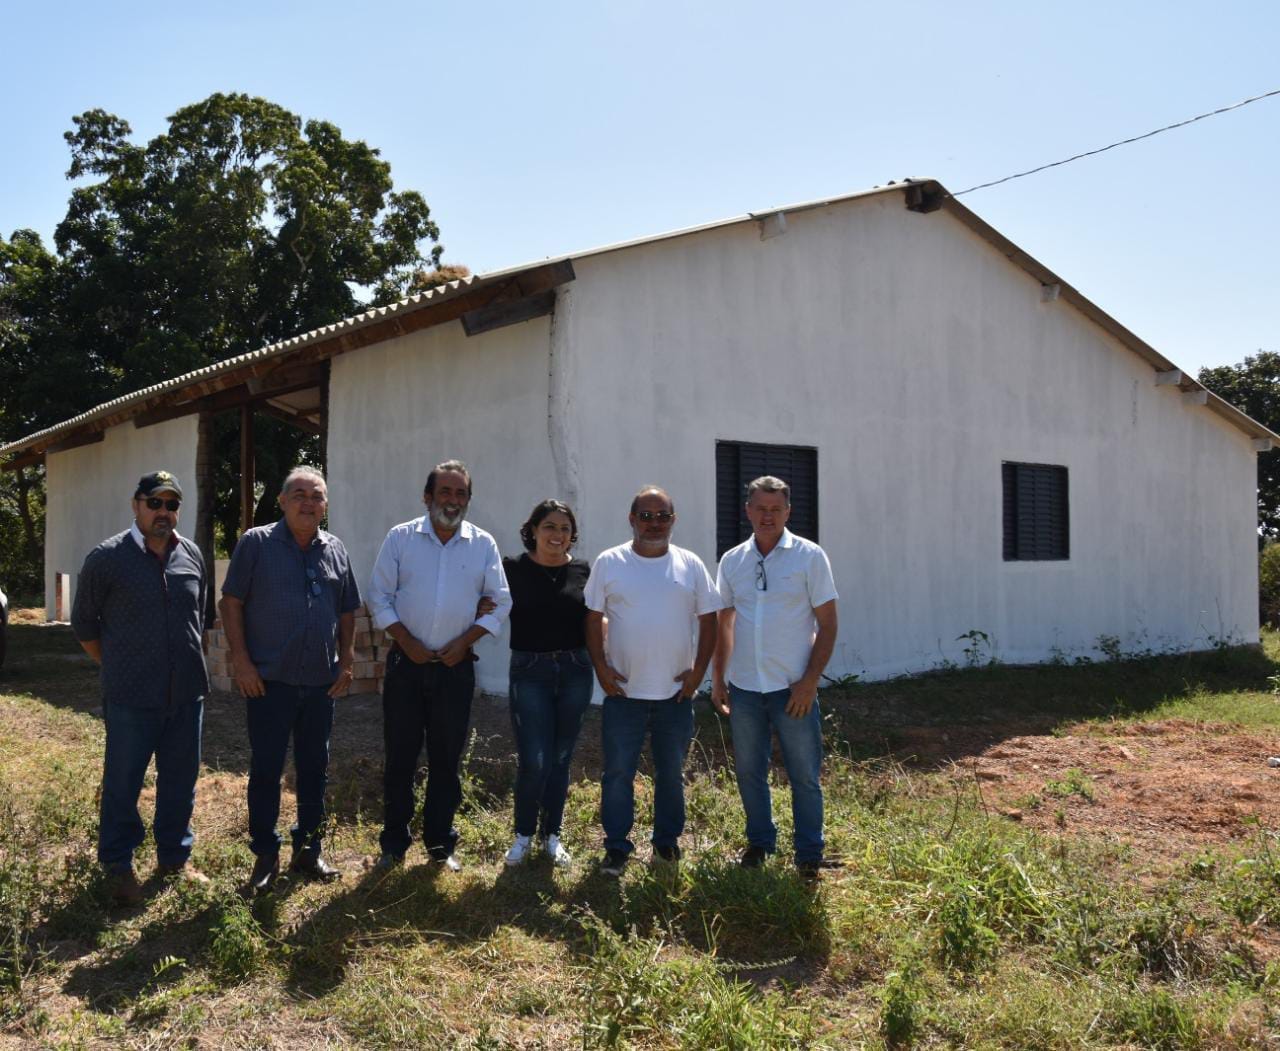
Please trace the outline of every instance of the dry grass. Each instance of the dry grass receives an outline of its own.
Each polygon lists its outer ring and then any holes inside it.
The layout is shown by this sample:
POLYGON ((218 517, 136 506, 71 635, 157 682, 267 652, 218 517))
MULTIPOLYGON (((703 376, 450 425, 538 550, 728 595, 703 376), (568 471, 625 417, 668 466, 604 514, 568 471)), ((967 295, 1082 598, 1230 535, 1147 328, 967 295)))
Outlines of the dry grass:
MULTIPOLYGON (((368 872, 380 816, 381 715, 376 697, 343 701, 333 739, 331 856, 346 877, 335 886, 283 883, 278 894, 247 905, 235 893, 252 860, 244 843, 247 748, 240 700, 217 695, 208 702, 195 860, 214 880, 209 888, 152 885, 142 909, 109 911, 92 858, 101 731, 93 671, 65 630, 15 621, 9 665, 0 676, 0 1019, 12 1046, 247 1047, 728 1047, 985 1046, 990 1047, 1275 1046, 1280 959, 1280 847, 1275 836, 1275 771, 1247 769, 1267 788, 1242 804, 1233 823, 1189 827, 1175 846, 1128 833, 1136 792, 1159 790, 1161 811, 1194 810, 1196 786, 1246 776, 1247 758, 1276 724, 1271 656, 1248 651, 1080 668, 977 670, 827 694, 829 759, 826 775, 830 845, 847 863, 812 891, 780 860, 760 873, 735 868, 741 819, 722 727, 704 710, 690 767, 688 856, 678 873, 634 864, 619 884, 595 873, 599 719, 587 721, 565 831, 580 860, 566 872, 539 861, 505 870, 514 762, 504 706, 479 701, 462 818, 464 873, 445 876, 411 853, 409 865, 384 876, 368 872), (1253 730, 1196 721, 1207 712, 1245 712, 1253 730), (1161 754, 1196 764, 1184 787, 1161 754)), ((790 838, 785 786, 778 786, 782 840, 790 838)), ((642 827, 651 790, 643 777, 637 793, 642 827)))

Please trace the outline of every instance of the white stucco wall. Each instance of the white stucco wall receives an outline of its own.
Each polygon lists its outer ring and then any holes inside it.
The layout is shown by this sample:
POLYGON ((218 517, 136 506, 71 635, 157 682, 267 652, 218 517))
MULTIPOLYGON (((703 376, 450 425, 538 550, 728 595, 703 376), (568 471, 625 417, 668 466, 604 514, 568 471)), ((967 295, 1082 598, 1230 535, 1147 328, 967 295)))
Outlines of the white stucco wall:
MULTIPOLYGON (((476 476, 472 519, 496 535, 505 553, 520 551, 516 529, 531 505, 548 494, 567 498, 578 512, 584 557, 627 538, 626 505, 638 485, 655 481, 673 492, 679 518, 673 538, 714 564, 714 443, 718 439, 818 447, 821 530, 841 592, 841 639, 831 668, 881 677, 963 659, 960 635, 974 629, 990 635, 1000 659, 1016 663, 1096 650, 1099 636, 1116 636, 1130 649, 1205 647, 1215 638, 1256 641, 1255 457, 1248 436, 1155 382, 1152 369, 1063 302, 1042 303, 1039 284, 947 213, 913 214, 891 195, 790 215, 786 234, 763 242, 752 224, 723 228, 575 261, 577 279, 560 294, 556 315, 469 339, 455 323, 334 359, 330 399, 331 523, 349 545, 363 582, 387 527, 417 514, 425 469, 448 455, 465 458, 476 476), (1001 559, 1001 461, 1065 464, 1070 472, 1071 560, 1007 564, 1001 559)), ((490 690, 506 685, 502 646, 487 642, 480 680, 490 690)))
POLYGON ((46 615, 52 619, 55 611, 55 573, 71 574, 71 598, 74 602, 75 582, 87 553, 104 539, 128 528, 132 521, 131 499, 141 475, 163 468, 173 472, 184 489, 178 531, 189 536, 193 533, 197 507, 195 476, 198 417, 193 415, 142 428, 127 422, 108 429, 101 442, 46 456, 47 497, 45 581, 46 615))
MULTIPOLYGON (((549 318, 542 318, 468 339, 456 324, 430 329, 333 359, 330 383, 328 465, 330 527, 347 545, 362 588, 366 589, 374 560, 388 528, 423 514, 422 493, 427 472, 433 464, 457 456, 472 470, 474 491, 468 518, 494 535, 505 554, 521 551, 518 528, 532 506, 555 490, 549 487, 554 474, 547 436, 549 318)), ((479 643, 478 681, 485 690, 506 692, 506 635, 479 643)))

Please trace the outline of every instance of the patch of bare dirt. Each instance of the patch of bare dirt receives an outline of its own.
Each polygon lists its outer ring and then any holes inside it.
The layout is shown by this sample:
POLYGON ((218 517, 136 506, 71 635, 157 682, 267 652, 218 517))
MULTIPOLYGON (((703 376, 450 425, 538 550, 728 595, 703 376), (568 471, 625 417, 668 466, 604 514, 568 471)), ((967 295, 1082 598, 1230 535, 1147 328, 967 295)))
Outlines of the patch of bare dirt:
POLYGON ((980 784, 985 799, 995 809, 1034 828, 1055 829, 1063 820, 1067 829, 1129 843, 1149 854, 1174 860, 1201 846, 1220 846, 1246 837, 1258 828, 1280 828, 1280 768, 1269 767, 1267 761, 1280 747, 1275 735, 1201 725, 1181 719, 1118 726, 1102 732, 1088 727, 1075 734, 1014 736, 969 754, 954 732, 946 742, 934 731, 909 731, 904 735, 910 751, 919 760, 945 760, 949 747, 967 757, 956 762, 980 784))

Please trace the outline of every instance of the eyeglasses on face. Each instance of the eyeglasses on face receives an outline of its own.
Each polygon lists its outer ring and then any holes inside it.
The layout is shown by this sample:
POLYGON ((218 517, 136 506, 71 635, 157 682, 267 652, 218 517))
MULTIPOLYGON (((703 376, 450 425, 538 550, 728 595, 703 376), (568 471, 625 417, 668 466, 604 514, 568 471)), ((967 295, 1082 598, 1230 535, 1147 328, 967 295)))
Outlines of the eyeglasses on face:
POLYGON ((657 521, 661 523, 670 523, 675 517, 674 512, 668 511, 637 511, 636 518, 643 522, 647 522, 657 521))
POLYGON ((163 507, 171 512, 175 512, 179 511, 181 504, 181 500, 172 498, 168 499, 164 499, 157 497, 146 497, 145 504, 149 510, 156 511, 163 507))
POLYGON ((755 579, 756 590, 767 591, 768 585, 764 559, 757 560, 755 579))
POLYGON ((307 567, 306 574, 308 582, 308 590, 312 596, 318 597, 322 594, 321 585, 317 577, 317 571, 313 568, 307 567))

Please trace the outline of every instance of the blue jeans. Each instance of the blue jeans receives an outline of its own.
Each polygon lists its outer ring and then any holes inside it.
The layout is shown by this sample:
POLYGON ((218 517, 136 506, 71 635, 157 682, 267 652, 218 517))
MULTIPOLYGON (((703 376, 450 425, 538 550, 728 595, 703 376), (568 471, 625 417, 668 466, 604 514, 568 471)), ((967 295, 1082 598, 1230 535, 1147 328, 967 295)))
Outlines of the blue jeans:
POLYGON ((531 836, 538 832, 545 836, 560 834, 569 781, 571 759, 583 718, 589 706, 593 688, 593 675, 590 657, 585 649, 539 653, 512 650, 510 668, 509 705, 518 752, 518 768, 514 796, 514 826, 517 835, 531 836))
POLYGON ((654 769, 654 815, 652 841, 654 847, 676 846, 685 824, 683 769, 693 732, 693 702, 680 700, 678 693, 665 700, 648 700, 606 696, 603 707, 602 736, 604 759, 601 802, 601 815, 605 850, 631 853, 635 848, 629 837, 634 821, 634 782, 646 733, 649 737, 654 769))
POLYGON ((768 779, 772 748, 771 728, 776 731, 791 788, 795 858, 797 864, 821 860, 824 854, 823 819, 823 796, 819 777, 823 753, 819 707, 816 700, 807 715, 798 719, 784 713, 791 692, 787 689, 766 693, 743 690, 730 684, 730 719, 734 746, 736 775, 746 819, 746 834, 749 844, 772 853, 776 848, 777 830, 772 818, 770 789, 768 779))
POLYGON ((165 709, 142 708, 111 702, 104 707, 106 741, 102 786, 98 857, 104 867, 117 871, 131 866, 133 853, 145 839, 145 828, 138 811, 137 803, 147 767, 154 754, 156 765, 156 797, 153 830, 159 864, 181 866, 189 859, 194 838, 191 823, 200 758, 203 700, 197 700, 165 709))
POLYGON ((246 715, 251 754, 248 788, 250 847, 256 856, 278 853, 283 839, 275 829, 280 810, 281 780, 292 734, 296 780, 297 819, 291 830, 293 850, 319 856, 323 831, 329 746, 335 703, 326 686, 298 686, 266 680, 264 696, 246 699, 246 715))

